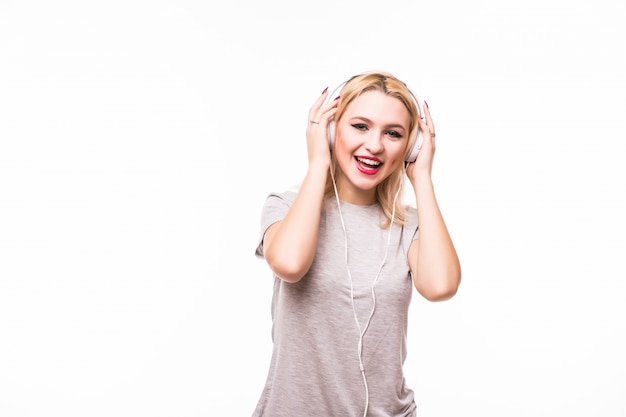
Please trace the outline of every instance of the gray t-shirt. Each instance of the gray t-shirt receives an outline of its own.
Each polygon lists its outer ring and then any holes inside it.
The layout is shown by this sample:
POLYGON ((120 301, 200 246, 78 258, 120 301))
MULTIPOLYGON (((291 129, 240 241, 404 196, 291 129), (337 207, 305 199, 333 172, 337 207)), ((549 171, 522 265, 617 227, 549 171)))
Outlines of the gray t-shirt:
MULTIPOLYGON (((306 276, 296 283, 287 283, 275 276, 271 309, 273 324, 272 329, 273 351, 266 384, 252 417, 309 417, 320 416, 363 417, 366 400, 365 385, 360 371, 358 345, 360 332, 353 313, 350 279, 346 268, 345 237, 336 200, 332 198, 327 200, 321 217, 317 250, 313 263, 306 276)), ((413 286, 407 259, 408 248, 412 240, 417 238, 417 214, 415 208, 410 208, 408 219, 402 227, 394 224, 385 264, 375 284, 375 311, 363 338, 362 357, 368 391, 368 417, 411 417, 417 415, 413 391, 407 387, 403 372, 403 365, 406 357, 407 321, 413 286)), ((341 212, 347 232, 348 264, 353 283, 354 305, 361 329, 365 326, 373 306, 372 287, 387 250, 389 229, 383 229, 384 215, 379 205, 361 206, 341 202, 341 212)), ((270 194, 265 201, 261 218, 261 231, 255 255, 263 259, 263 234, 270 225, 284 218, 296 195, 290 191, 270 194)))

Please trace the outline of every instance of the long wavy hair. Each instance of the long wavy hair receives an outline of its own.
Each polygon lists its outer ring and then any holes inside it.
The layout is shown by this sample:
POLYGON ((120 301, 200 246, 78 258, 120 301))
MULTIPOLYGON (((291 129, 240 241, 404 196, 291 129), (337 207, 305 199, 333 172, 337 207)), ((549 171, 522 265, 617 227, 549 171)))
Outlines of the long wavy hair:
MULTIPOLYGON (((334 116, 336 126, 341 119, 346 109, 355 98, 368 91, 378 91, 400 100, 407 109, 410 115, 409 136, 405 150, 405 155, 411 149, 417 135, 419 112, 415 98, 406 84, 391 74, 384 72, 369 72, 354 76, 346 82, 339 93, 340 99, 337 111, 334 116)), ((377 202, 381 205, 387 221, 381 226, 388 227, 391 223, 395 199, 395 212, 394 223, 401 225, 406 221, 407 206, 403 202, 405 175, 404 164, 400 164, 396 170, 377 186, 376 193, 377 202)), ((334 195, 334 188, 332 176, 328 175, 325 188, 325 197, 330 197, 334 195)), ((333 158, 330 169, 335 170, 337 165, 333 152, 333 158)))

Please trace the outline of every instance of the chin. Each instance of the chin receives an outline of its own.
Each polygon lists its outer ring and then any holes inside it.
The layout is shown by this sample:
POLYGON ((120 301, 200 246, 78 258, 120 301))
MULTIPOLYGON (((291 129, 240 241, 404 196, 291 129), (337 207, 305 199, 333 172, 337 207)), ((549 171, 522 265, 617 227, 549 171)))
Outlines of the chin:
POLYGON ((362 174, 358 174, 357 178, 349 178, 349 180, 357 190, 365 192, 370 192, 376 189, 379 184, 384 180, 384 177, 369 178, 362 178, 362 174))

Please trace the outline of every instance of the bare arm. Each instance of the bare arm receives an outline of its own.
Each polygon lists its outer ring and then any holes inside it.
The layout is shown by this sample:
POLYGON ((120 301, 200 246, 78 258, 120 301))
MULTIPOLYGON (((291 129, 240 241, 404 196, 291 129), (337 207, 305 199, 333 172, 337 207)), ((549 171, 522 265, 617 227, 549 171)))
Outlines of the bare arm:
POLYGON ((408 261, 416 290, 430 301, 442 301, 450 298, 455 295, 461 280, 461 271, 459 259, 437 202, 431 177, 432 163, 435 148, 434 137, 430 133, 434 131, 434 127, 427 105, 423 107, 426 115, 426 122, 420 121, 420 128, 425 137, 416 162, 410 166, 407 172, 415 192, 417 210, 419 222, 419 238, 412 242, 408 255, 408 261))
POLYGON ((316 250, 320 219, 326 181, 331 159, 328 143, 327 128, 329 118, 335 113, 337 102, 322 105, 327 93, 325 89, 323 94, 318 98, 309 111, 309 120, 306 132, 308 157, 309 166, 303 182, 293 204, 288 211, 284 219, 271 225, 266 231, 263 240, 265 259, 275 275, 288 282, 297 282, 304 276, 311 266, 316 250))
POLYGON ((265 258, 272 271, 283 280, 290 282, 298 282, 310 268, 316 250, 318 233, 327 169, 322 165, 310 166, 307 174, 295 200, 284 219, 271 225, 265 233, 264 238, 265 258))

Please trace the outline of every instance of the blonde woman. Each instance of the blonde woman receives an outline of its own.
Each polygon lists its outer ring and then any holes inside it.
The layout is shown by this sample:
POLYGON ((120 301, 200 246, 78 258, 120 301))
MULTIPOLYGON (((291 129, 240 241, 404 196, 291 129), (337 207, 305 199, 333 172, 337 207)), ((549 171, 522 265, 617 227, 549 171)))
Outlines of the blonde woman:
POLYGON ((327 87, 309 110, 306 134, 308 169, 298 190, 270 193, 264 204, 256 256, 265 259, 274 275, 272 310, 273 352, 265 386, 253 417, 346 416, 408 417, 417 415, 413 391, 406 385, 403 368, 406 352, 408 311, 413 289, 430 301, 443 301, 455 295, 461 280, 460 262, 436 200, 431 174, 435 147, 435 127, 427 104, 420 101, 404 82, 386 72, 368 72, 352 77, 331 94, 327 87), (401 197, 407 180, 414 191, 415 203, 407 206, 401 197))

